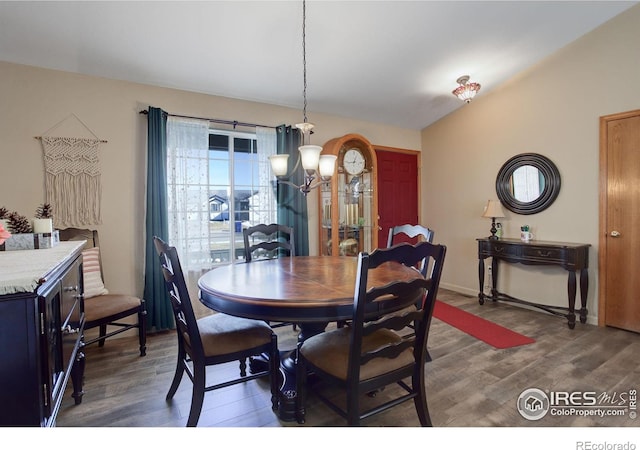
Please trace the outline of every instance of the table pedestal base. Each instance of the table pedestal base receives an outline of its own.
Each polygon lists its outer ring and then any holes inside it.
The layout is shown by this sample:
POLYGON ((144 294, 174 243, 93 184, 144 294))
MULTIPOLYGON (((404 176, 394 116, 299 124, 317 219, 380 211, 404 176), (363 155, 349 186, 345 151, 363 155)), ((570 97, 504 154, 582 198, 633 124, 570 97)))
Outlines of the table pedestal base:
MULTIPOLYGON (((279 419, 286 422, 298 421, 303 423, 304 419, 304 413, 296 410, 296 399, 298 394, 296 387, 296 349, 280 351, 280 357, 281 361, 280 368, 280 392, 278 400, 278 407, 276 412, 279 419)), ((300 343, 312 336, 324 332, 328 324, 325 322, 321 323, 304 323, 298 324, 300 331, 298 335, 298 342, 300 343)), ((253 373, 267 369, 269 365, 268 359, 268 355, 262 355, 262 357, 252 358, 249 365, 250 371, 253 373)))

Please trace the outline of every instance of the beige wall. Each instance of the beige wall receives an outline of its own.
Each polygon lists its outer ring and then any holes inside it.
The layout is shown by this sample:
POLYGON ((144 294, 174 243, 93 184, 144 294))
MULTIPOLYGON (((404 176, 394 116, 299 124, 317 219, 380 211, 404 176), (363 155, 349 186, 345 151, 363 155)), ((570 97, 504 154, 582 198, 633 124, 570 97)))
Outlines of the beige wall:
MULTIPOLYGON (((162 108, 171 113, 232 120, 269 125, 290 124, 302 121, 301 110, 148 86, 0 62, 0 205, 30 217, 39 205, 45 201, 44 184, 44 168, 41 145, 34 137, 44 134, 55 136, 92 137, 90 132, 72 118, 57 126, 50 134, 46 132, 74 113, 99 138, 109 141, 99 150, 102 173, 102 212, 103 224, 97 227, 100 233, 107 286, 111 291, 142 295, 143 287, 145 197, 146 117, 138 113, 150 105, 162 108)), ((322 144, 331 138, 350 133, 360 133, 376 144, 417 150, 420 146, 420 130, 410 130, 309 112, 309 117, 316 125, 313 143, 322 144)), ((317 249, 317 236, 313 234, 310 249, 317 249)), ((316 225, 316 211, 313 207, 310 223, 316 225)))
MULTIPOLYGON (((496 199, 495 182, 497 172, 506 160, 519 153, 534 152, 546 155, 558 166, 562 179, 561 191, 555 203, 544 212, 526 216, 505 211, 507 217, 502 220, 506 237, 519 237, 519 226, 526 223, 532 226, 537 239, 587 243, 592 244, 590 256, 588 309, 590 313, 589 323, 597 323, 597 275, 599 192, 599 116, 640 108, 640 90, 634 84, 640 77, 639 43, 640 39, 640 5, 635 7, 570 45, 532 69, 492 92, 480 93, 476 100, 422 131, 423 185, 422 221, 436 230, 436 240, 449 246, 442 286, 474 295, 478 292, 476 237, 489 236, 490 220, 480 217, 488 199, 496 199)), ((502 265, 499 289, 521 298, 566 306, 566 272, 559 269, 502 265)))
MULTIPOLYGON (((640 91, 633 84, 640 76, 637 44, 640 40, 640 6, 636 6, 507 84, 491 92, 483 92, 472 102, 421 132, 313 113, 308 116, 317 125, 312 142, 321 144, 331 138, 349 133, 360 133, 377 145, 423 150, 422 222, 436 230, 436 240, 449 246, 442 286, 466 293, 477 295, 477 258, 475 238, 488 235, 489 221, 480 217, 487 199, 495 199, 495 177, 500 167, 509 157, 522 152, 539 152, 553 159, 562 176, 562 189, 556 202, 546 211, 532 216, 519 216, 506 211, 505 236, 516 237, 520 224, 529 223, 539 239, 591 243, 589 300, 590 322, 596 323, 598 217, 598 118, 603 115, 640 108, 640 91)), ((43 159, 40 144, 35 138, 74 113, 98 136, 108 141, 101 149, 103 196, 103 224, 98 226, 103 246, 107 285, 111 290, 142 295, 143 283, 144 197, 146 118, 138 113, 152 104, 173 113, 275 125, 300 121, 300 110, 73 74, 0 62, 0 205, 28 216, 44 199, 43 159)), ((566 304, 566 273, 551 268, 504 266, 500 287, 516 296, 561 305, 566 304)), ((67 121, 55 131, 88 138, 81 126, 67 121)), ((318 247, 313 235, 309 248, 318 247)), ((311 215, 312 231, 317 220, 311 215)))

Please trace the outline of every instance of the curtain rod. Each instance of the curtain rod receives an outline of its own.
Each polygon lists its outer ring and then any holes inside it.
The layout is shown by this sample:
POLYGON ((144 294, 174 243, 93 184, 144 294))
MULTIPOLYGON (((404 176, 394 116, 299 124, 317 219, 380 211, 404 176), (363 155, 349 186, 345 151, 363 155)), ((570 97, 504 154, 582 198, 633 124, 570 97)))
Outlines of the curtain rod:
MULTIPOLYGON (((169 116, 183 118, 191 119, 204 120, 214 123, 232 125, 234 129, 238 126, 251 127, 277 128, 276 126, 263 125, 250 123, 219 119, 206 118, 190 116, 174 114, 170 113, 165 113, 169 116)), ((141 110, 140 114, 148 115, 148 110, 141 110)))

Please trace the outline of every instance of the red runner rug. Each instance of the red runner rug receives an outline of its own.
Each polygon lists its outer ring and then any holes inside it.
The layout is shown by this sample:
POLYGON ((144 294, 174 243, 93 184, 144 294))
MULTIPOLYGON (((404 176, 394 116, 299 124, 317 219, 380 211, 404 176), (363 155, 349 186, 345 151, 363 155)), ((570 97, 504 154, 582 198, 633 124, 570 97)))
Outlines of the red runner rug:
POLYGON ((438 319, 496 348, 501 349, 509 348, 534 343, 535 340, 510 330, 492 322, 440 301, 436 301, 433 316, 438 319))

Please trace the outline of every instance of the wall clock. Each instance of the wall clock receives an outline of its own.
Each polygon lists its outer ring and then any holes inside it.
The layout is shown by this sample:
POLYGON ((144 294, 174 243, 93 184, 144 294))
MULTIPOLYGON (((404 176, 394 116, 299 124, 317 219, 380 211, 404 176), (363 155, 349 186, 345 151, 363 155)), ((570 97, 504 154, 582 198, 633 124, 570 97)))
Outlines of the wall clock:
POLYGON ((366 138, 357 134, 349 134, 342 137, 329 140, 323 147, 323 154, 337 155, 337 174, 332 179, 330 184, 323 186, 319 196, 320 218, 319 255, 354 256, 363 251, 372 252, 378 245, 377 178, 377 160, 374 148, 366 138))
POLYGON ((359 149, 355 148, 351 148, 345 152, 343 161, 343 165, 346 172, 351 175, 358 175, 364 171, 365 165, 365 157, 359 149))

